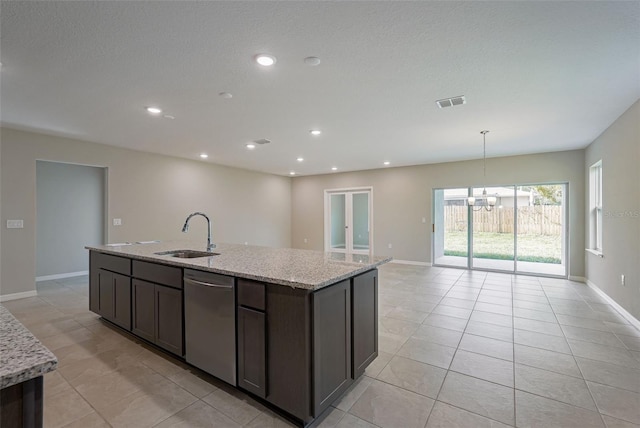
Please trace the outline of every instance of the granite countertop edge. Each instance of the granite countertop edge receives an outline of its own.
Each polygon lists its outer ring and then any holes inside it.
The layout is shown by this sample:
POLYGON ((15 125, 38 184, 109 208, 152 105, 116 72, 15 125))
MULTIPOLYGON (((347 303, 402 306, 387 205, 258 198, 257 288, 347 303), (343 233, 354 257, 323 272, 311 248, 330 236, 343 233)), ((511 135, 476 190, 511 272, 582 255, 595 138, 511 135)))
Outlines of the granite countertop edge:
MULTIPOLYGON (((329 260, 328 265, 339 266, 347 271, 333 275, 320 281, 310 281, 298 279, 290 280, 276 274, 261 273, 259 274, 221 267, 203 265, 202 258, 190 259, 185 259, 153 254, 158 249, 151 245, 143 244, 143 246, 150 248, 149 254, 143 254, 127 251, 133 245, 113 246, 85 246, 87 250, 137 260, 215 273, 291 287, 299 289, 317 290, 370 270, 391 261, 392 257, 373 257, 365 263, 361 262, 338 260, 329 260)), ((272 251, 290 251, 302 254, 315 252, 315 256, 331 254, 317 251, 297 249, 284 249, 273 248, 272 251)), ((214 252, 222 252, 229 247, 239 249, 252 247, 236 244, 222 244, 221 249, 215 248, 214 252)), ((185 249, 194 249, 195 245, 191 245, 183 243, 175 243, 176 248, 185 249)), ((254 247, 259 248, 263 251, 269 251, 268 247, 254 247)))
POLYGON ((0 305, 0 318, 2 325, 0 329, 0 390, 41 376, 56 369, 59 362, 54 354, 48 349, 23 325, 4 306, 0 305))

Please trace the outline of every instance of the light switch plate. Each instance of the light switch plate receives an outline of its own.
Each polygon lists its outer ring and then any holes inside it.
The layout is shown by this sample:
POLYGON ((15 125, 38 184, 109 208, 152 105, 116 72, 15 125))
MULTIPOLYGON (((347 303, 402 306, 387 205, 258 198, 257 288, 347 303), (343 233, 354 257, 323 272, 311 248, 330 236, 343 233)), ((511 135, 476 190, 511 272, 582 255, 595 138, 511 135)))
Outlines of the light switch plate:
POLYGON ((24 227, 23 224, 23 220, 19 219, 20 220, 7 220, 7 228, 10 229, 20 229, 24 227))
POLYGON ((122 219, 120 218, 114 218, 113 221, 113 226, 121 226, 122 224, 122 219))

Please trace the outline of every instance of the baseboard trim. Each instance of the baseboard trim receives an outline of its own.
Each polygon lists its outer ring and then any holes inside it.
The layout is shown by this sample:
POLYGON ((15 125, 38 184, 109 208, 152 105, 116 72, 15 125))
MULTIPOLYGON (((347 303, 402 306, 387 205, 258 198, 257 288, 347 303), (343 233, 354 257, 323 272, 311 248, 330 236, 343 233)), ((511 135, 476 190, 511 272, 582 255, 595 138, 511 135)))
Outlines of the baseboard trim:
POLYGON ((428 267, 432 266, 432 263, 406 260, 395 259, 395 257, 391 262, 391 263, 395 263, 408 265, 423 266, 428 267))
POLYGON ((640 330, 640 321, 637 319, 602 290, 594 283, 586 278, 586 284, 595 291, 602 297, 622 315, 631 324, 635 327, 640 330))
POLYGON ((79 276, 88 275, 90 271, 80 271, 76 272, 72 272, 68 273, 60 274, 49 275, 36 277, 36 282, 40 282, 44 281, 60 279, 75 277, 79 276))
POLYGON ((579 276, 573 276, 569 275, 568 278, 568 279, 572 281, 586 283, 587 281, 585 277, 579 276))
POLYGON ((0 295, 0 302, 4 302, 14 300, 31 297, 37 297, 37 291, 34 290, 34 291, 15 293, 3 295, 0 295))

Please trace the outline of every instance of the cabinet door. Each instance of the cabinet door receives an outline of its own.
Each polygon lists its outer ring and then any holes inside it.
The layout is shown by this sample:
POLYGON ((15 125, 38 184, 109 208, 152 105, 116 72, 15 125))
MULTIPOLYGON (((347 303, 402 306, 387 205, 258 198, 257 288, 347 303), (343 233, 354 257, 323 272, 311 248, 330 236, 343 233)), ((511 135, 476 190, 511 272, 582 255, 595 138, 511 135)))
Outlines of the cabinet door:
POLYGON ((179 356, 183 356, 183 329, 182 290, 167 287, 155 284, 155 300, 156 338, 155 343, 159 346, 179 356))
POLYGON ((114 294, 113 273, 99 268, 98 275, 98 314, 110 321, 113 321, 114 315, 114 294))
POLYGON ((114 304, 114 309, 113 322, 123 328, 131 331, 131 278, 123 275, 114 273, 113 276, 114 304))
POLYGON ((314 416, 316 417, 347 389, 352 382, 351 373, 352 362, 351 341, 351 304, 350 299, 351 291, 350 280, 346 280, 318 291, 313 294, 313 340, 314 402, 314 416))
POLYGON ((238 307, 238 386, 263 398, 266 397, 266 319, 265 313, 243 307, 238 307))
POLYGON ((155 285, 141 280, 132 279, 132 332, 137 335, 151 342, 155 342, 155 285))
POLYGON ((352 279, 352 314, 353 332, 352 336, 353 342, 353 378, 356 379, 363 374, 366 368, 378 355, 378 331, 377 270, 373 270, 356 277, 352 279))

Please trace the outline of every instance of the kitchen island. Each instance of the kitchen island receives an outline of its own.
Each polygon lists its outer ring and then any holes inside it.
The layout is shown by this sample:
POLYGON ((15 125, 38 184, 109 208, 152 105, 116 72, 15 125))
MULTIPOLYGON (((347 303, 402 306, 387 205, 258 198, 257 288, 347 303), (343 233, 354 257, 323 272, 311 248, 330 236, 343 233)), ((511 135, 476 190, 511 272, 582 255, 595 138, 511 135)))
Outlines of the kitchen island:
POLYGON ((0 304, 0 426, 8 428, 15 427, 21 427, 30 428, 43 426, 43 375, 56 369, 57 365, 57 358, 38 340, 4 307, 0 304))
POLYGON ((175 241, 145 244, 87 247, 90 251, 90 309, 107 320, 197 367, 257 397, 270 406, 278 409, 303 426, 311 425, 364 371, 377 355, 377 267, 391 259, 375 256, 227 244, 219 244, 212 256, 184 258, 203 254, 187 254, 183 250, 202 250, 204 246, 192 242, 175 241))

